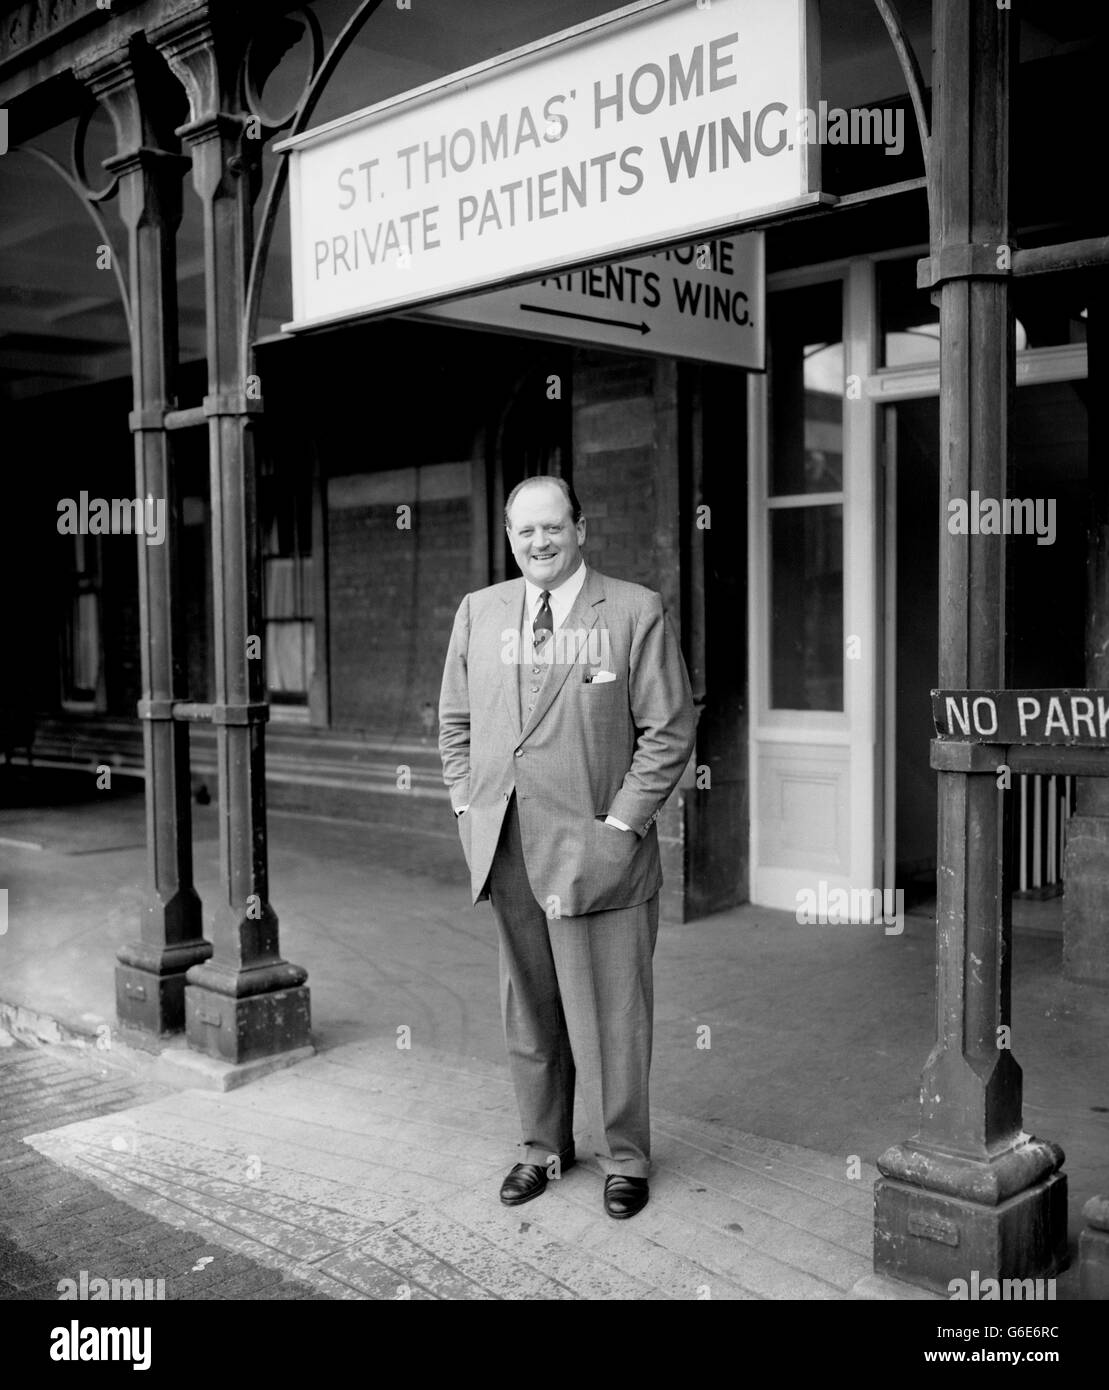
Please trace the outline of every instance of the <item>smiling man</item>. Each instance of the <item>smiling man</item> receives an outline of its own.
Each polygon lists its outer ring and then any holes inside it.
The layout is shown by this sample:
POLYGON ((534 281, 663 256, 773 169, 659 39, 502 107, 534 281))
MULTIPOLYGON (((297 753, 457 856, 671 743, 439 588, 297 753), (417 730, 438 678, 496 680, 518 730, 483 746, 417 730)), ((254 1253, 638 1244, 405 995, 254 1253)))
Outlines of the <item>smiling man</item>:
POLYGON ((686 766, 693 747, 696 720, 686 669, 657 592, 605 576, 585 565, 586 520, 572 488, 561 478, 538 476, 515 487, 505 507, 505 527, 522 577, 468 594, 457 611, 442 681, 439 749, 471 877, 473 901, 490 900, 499 933, 502 1017, 522 1131, 518 1161, 501 1185, 501 1201, 512 1206, 531 1200, 576 1160, 573 1127, 575 1079, 581 1084, 595 1154, 605 1175, 604 1209, 617 1220, 635 1215, 648 1202, 650 1155, 648 1083, 653 1025, 653 964, 661 873, 655 820, 686 766))

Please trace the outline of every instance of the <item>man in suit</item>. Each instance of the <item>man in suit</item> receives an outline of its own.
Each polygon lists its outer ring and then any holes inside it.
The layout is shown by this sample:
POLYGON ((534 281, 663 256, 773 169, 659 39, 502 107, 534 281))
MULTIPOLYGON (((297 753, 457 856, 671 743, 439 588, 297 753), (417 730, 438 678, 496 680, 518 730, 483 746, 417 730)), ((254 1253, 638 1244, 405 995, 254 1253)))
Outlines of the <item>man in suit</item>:
POLYGON ((655 819, 686 767, 693 747, 696 721, 687 672, 657 592, 608 577, 584 565, 586 522, 572 488, 560 478, 538 476, 514 488, 505 509, 506 530, 522 577, 467 594, 457 612, 445 665, 440 700, 440 753, 471 877, 473 901, 490 899, 499 934, 501 999, 507 1050, 522 1126, 519 1161, 504 1180, 500 1199, 509 1206, 531 1200, 575 1160, 573 1121, 575 1076, 581 1083, 596 1155, 605 1174, 604 1209, 616 1219, 633 1216, 647 1203, 650 1153, 648 1088, 653 1016, 652 958, 657 932, 661 873, 655 819))

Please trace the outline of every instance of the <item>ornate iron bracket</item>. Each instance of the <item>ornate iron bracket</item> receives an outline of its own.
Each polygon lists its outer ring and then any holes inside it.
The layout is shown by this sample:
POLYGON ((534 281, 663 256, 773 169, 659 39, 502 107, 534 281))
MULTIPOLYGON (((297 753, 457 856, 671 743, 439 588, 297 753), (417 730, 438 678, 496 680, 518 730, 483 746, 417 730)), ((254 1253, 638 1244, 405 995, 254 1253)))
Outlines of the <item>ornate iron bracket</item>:
MULTIPOLYGON (((383 0, 361 0, 327 52, 322 56, 322 37, 314 15, 309 11, 295 11, 310 16, 309 27, 314 47, 310 75, 293 113, 272 130, 288 128, 291 136, 306 129, 327 84, 345 53, 366 22, 380 6, 383 0)), ((242 361, 251 363, 261 299, 261 287, 281 197, 287 183, 288 161, 283 157, 274 171, 265 195, 247 282, 243 326, 242 361)), ((247 76, 244 63, 244 96, 252 113, 259 119, 263 119, 254 109, 255 96, 246 89, 247 76)))
POLYGON ((30 155, 52 170, 80 200, 104 245, 108 246, 111 257, 111 265, 126 323, 129 341, 133 335, 132 314, 128 286, 122 270, 121 258, 98 205, 113 198, 118 193, 119 177, 117 173, 102 189, 94 190, 87 184, 83 149, 85 136, 96 109, 92 105, 79 119, 74 135, 70 169, 49 153, 33 145, 13 146, 9 153, 30 155))
POLYGON ((894 0, 875 0, 876 7, 886 27, 903 73, 914 109, 924 160, 930 225, 936 226, 936 214, 931 134, 928 115, 925 105, 925 92, 922 72, 894 0))

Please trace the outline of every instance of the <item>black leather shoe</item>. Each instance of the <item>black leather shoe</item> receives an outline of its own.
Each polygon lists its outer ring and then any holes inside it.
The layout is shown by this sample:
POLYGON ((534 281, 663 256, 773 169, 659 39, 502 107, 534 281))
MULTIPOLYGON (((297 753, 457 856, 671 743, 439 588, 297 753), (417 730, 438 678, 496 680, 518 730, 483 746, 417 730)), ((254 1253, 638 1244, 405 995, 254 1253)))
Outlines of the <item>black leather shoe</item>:
POLYGON ((649 1200, 649 1184, 647 1179, 631 1177, 618 1174, 606 1176, 604 1191, 604 1207, 607 1214, 616 1219, 625 1219, 633 1216, 643 1209, 649 1200))
POLYGON ((548 1183, 547 1170, 544 1166, 535 1164, 516 1164, 503 1181, 500 1191, 500 1199, 503 1204, 511 1206, 520 1205, 537 1197, 543 1193, 548 1183))

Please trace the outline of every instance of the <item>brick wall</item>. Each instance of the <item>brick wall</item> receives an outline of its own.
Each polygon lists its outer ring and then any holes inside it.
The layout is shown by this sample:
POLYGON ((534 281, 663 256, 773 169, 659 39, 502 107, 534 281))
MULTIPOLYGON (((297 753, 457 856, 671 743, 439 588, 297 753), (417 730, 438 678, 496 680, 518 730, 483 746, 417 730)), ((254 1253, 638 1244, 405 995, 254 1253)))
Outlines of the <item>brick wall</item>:
POLYGON ((583 351, 574 356, 574 481, 589 522, 586 557, 600 570, 659 590, 679 632, 684 611, 691 620, 682 640, 688 663, 699 670, 698 691, 702 704, 694 766, 707 767, 709 786, 696 787, 692 776, 676 791, 657 822, 665 881, 661 903, 662 920, 680 922, 744 901, 748 894, 748 824, 746 722, 746 546, 745 381, 738 371, 720 368, 684 368, 684 379, 674 362, 583 351), (702 502, 712 507, 712 525, 691 549, 692 508, 702 502), (687 390, 695 381, 700 405, 693 410, 687 390), (690 571, 682 582, 682 564, 690 571))
POLYGON ((427 702, 437 710, 442 669, 453 618, 462 594, 470 587, 471 501, 469 490, 469 463, 428 465, 331 479, 328 489, 332 728, 361 729, 388 736, 411 737, 425 733, 422 711, 427 702), (411 529, 398 526, 397 506, 411 506, 411 529))
POLYGON ((657 555, 651 542, 654 528, 656 474, 659 467, 654 390, 654 363, 649 359, 582 351, 576 354, 573 399, 573 477, 588 523, 586 554, 589 563, 615 577, 659 588, 659 566, 666 558, 657 555))
MULTIPOLYGON (((586 554, 589 564, 614 577, 640 583, 661 593, 676 631, 680 631, 680 529, 678 512, 677 403, 675 364, 648 359, 582 351, 576 353, 573 398, 573 477, 588 523, 586 554)), ((676 791, 657 821, 664 882, 660 902, 661 920, 676 923, 686 919, 686 840, 681 791, 676 791)))

